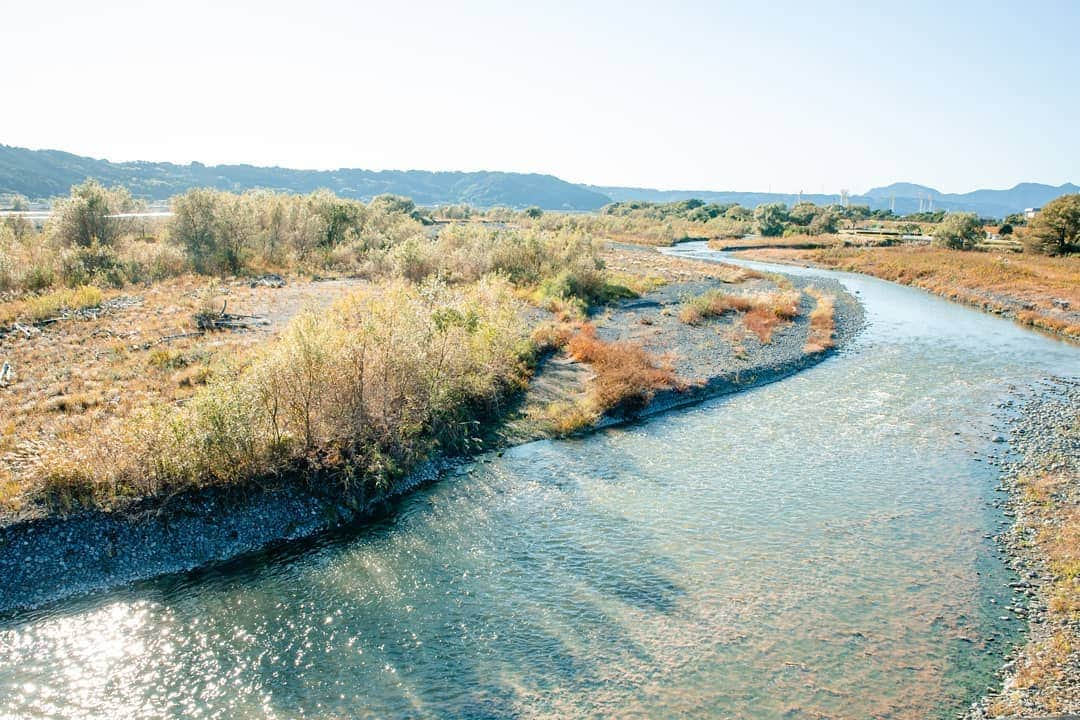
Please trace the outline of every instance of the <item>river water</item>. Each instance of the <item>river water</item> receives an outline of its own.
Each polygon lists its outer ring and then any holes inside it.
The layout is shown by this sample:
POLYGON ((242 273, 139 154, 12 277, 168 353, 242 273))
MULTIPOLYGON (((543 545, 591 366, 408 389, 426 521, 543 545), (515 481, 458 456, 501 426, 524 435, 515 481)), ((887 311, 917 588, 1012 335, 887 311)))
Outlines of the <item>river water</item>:
MULTIPOLYGON (((387 518, 360 530, 191 575, 167 578, 35 612, 0 624, 0 717, 417 718, 587 717, 888 718, 952 717, 984 690, 1021 627, 1005 619, 1009 577, 989 536, 1007 522, 995 507, 991 413, 1010 385, 1026 386, 1049 375, 1080 375, 1080 349, 920 292, 857 275, 812 271, 840 279, 866 303, 867 327, 845 351, 790 379, 643 422, 577 439, 523 445, 404 498, 387 518)), ((715 256, 693 243, 673 252, 715 256)))

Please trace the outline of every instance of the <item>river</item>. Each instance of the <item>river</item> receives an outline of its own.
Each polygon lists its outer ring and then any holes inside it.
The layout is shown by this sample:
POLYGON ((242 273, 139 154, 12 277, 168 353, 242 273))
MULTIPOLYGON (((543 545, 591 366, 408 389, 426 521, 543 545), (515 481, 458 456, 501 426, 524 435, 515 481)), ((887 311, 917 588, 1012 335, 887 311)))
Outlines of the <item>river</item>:
MULTIPOLYGON (((984 690, 1022 628, 1016 620, 1003 620, 1010 578, 990 537, 1008 522, 995 507, 992 414, 1010 386, 1026 387, 1049 375, 1080 375, 1080 349, 913 289, 845 273, 782 269, 839 278, 866 304, 867 327, 851 345, 814 368, 773 384, 579 439, 537 442, 483 458, 464 472, 408 495, 385 518, 365 528, 184 576, 164 578, 11 618, 0 626, 0 717, 427 718, 586 717, 891 718, 953 717, 984 690)), ((702 244, 686 244, 670 252, 716 258, 702 244)))

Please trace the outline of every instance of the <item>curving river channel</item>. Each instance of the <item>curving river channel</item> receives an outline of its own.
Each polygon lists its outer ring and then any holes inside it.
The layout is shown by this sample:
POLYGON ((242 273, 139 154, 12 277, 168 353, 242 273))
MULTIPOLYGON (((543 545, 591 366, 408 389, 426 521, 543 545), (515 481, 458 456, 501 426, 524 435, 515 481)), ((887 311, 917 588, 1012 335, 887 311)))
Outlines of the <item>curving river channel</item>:
MULTIPOLYGON (((991 450, 992 412, 1010 385, 1026 386, 1048 375, 1080 375, 1080 349, 911 289, 855 275, 781 268, 839 278, 866 303, 867 327, 845 351, 787 380, 586 438, 524 445, 405 497, 386 519, 351 534, 238 561, 226 567, 150 582, 7 620, 0 627, 0 717, 419 718, 597 717, 892 718, 954 717, 984 689, 1022 628, 1001 618, 1009 578, 990 537, 1007 522, 992 505, 996 469, 984 460, 991 450)), ((672 252, 716 258, 698 243, 672 252)))

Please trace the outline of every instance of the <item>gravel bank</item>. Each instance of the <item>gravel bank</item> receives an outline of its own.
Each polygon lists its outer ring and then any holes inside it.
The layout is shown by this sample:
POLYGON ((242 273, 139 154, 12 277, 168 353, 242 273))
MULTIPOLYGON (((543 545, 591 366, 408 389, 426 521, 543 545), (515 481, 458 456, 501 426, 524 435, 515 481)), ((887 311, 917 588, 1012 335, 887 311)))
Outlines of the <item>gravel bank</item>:
POLYGON ((453 464, 445 461, 435 461, 422 465, 391 493, 377 498, 339 497, 330 498, 309 492, 296 485, 283 484, 276 488, 249 489, 243 495, 214 488, 173 499, 163 508, 157 500, 128 507, 124 513, 92 511, 69 516, 52 516, 8 524, 0 529, 0 617, 75 596, 111 589, 137 580, 186 571, 368 519, 381 511, 394 497, 437 478, 453 464))
MULTIPOLYGON (((745 334, 738 343, 731 343, 724 335, 734 319, 714 321, 696 327, 687 325, 678 320, 677 308, 684 297, 710 289, 702 282, 668 286, 618 308, 599 328, 598 335, 606 339, 638 339, 648 351, 658 354, 674 351, 676 373, 696 383, 684 391, 667 391, 658 393, 649 406, 635 417, 646 417, 722 395, 773 382, 820 362, 844 346, 858 331, 864 321, 862 306, 837 281, 820 278, 802 278, 786 277, 795 289, 817 288, 836 297, 834 317, 835 327, 835 347, 823 353, 808 354, 803 350, 809 335, 809 316, 816 302, 804 293, 796 320, 776 331, 769 343, 762 343, 752 334, 745 334), (649 325, 642 325, 641 321, 653 302, 658 310, 652 312, 649 325), (664 307, 672 310, 670 315, 663 314, 664 307)), ((623 417, 606 417, 598 424, 602 427, 624 421, 623 417)))
POLYGON ((1033 388, 1013 390, 1013 397, 1000 405, 1001 434, 992 439, 1005 449, 998 460, 1002 469, 1000 490, 1007 494, 1000 503, 1007 517, 1015 518, 1012 527, 997 538, 1006 559, 1019 578, 1009 586, 1015 590, 1014 602, 1003 610, 1028 620, 1027 640, 1010 654, 992 691, 968 710, 965 720, 980 720, 993 717, 1071 717, 1080 712, 1080 616, 1055 606, 1054 596, 1064 592, 1076 603, 1075 585, 1069 585, 1064 576, 1055 571, 1046 552, 1045 539, 1063 535, 1063 529, 1080 507, 1080 378, 1055 378, 1033 388), (1055 477, 1053 485, 1033 486, 1032 478, 1055 477))

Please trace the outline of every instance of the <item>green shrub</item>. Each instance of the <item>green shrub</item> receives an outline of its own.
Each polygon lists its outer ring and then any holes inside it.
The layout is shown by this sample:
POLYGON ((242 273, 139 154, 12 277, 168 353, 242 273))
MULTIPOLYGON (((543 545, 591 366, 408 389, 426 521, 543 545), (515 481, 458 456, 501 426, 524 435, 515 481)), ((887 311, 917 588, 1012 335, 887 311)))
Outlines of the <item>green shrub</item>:
POLYGON ((933 240, 934 244, 945 248, 964 250, 972 248, 983 236, 984 232, 976 214, 972 213, 949 213, 934 231, 933 240))

